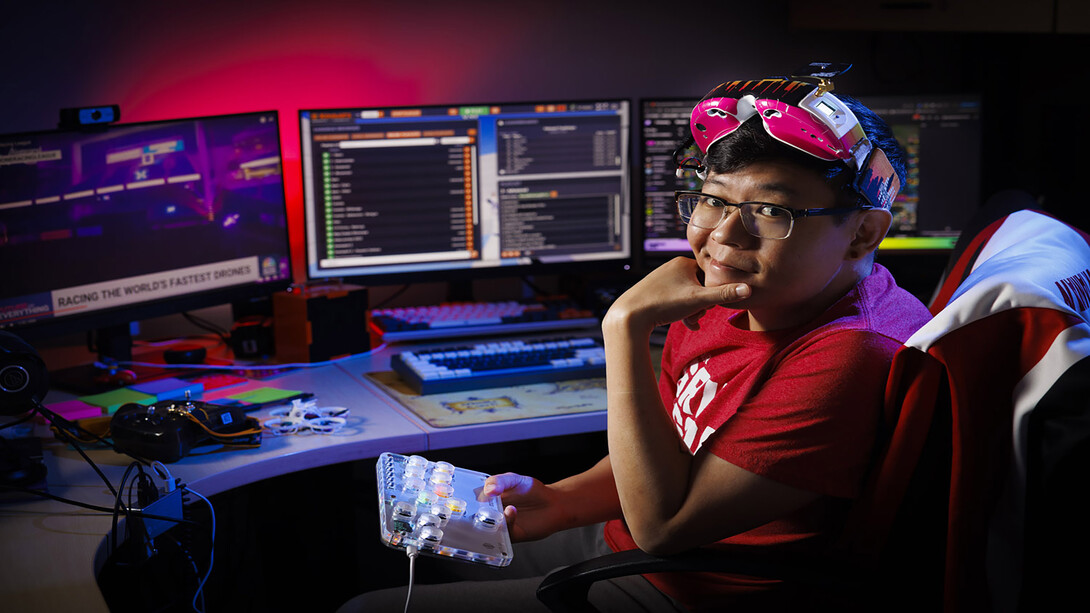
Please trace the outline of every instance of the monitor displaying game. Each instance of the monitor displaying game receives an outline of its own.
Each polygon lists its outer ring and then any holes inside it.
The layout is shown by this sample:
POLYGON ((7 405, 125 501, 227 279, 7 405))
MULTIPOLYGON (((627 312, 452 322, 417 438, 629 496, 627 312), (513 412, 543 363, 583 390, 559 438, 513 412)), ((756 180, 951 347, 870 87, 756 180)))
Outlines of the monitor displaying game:
POLYGON ((271 293, 290 284, 291 271, 277 111, 0 135, 0 327, 27 338, 121 325, 147 318, 271 293))
POLYGON ((625 266, 633 256, 629 144, 631 104, 626 100, 528 102, 524 103, 300 110, 300 118, 308 279, 352 278, 370 284, 445 280, 491 274, 518 275, 580 269, 593 266, 625 266))

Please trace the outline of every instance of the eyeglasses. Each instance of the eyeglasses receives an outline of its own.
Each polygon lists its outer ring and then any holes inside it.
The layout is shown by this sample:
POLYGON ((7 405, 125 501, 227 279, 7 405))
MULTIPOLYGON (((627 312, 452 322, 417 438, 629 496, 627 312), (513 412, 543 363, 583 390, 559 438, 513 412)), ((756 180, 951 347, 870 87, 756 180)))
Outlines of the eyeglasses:
POLYGON ((740 211, 743 227, 751 235, 761 238, 781 240, 789 237, 793 228, 794 220, 801 217, 842 214, 869 207, 847 207, 796 209, 768 203, 756 202, 729 203, 719 198, 697 191, 675 191, 675 198, 680 216, 684 222, 705 229, 714 229, 724 220, 736 211, 740 211))

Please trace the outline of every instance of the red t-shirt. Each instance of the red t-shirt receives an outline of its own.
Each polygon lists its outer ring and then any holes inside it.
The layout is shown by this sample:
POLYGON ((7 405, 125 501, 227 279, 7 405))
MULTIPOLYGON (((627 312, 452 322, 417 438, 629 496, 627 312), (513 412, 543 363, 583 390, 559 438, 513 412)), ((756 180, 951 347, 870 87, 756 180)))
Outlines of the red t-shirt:
MULTIPOLYGON (((924 304, 898 286, 886 269, 876 264, 872 273, 816 320, 795 328, 765 332, 742 331, 730 322, 742 312, 718 306, 703 317, 696 332, 679 323, 671 326, 663 352, 660 392, 681 440, 691 453, 710 452, 741 468, 790 486, 826 495, 813 504, 786 517, 710 545, 714 548, 760 548, 764 551, 821 551, 840 530, 851 498, 857 496, 871 456, 881 416, 884 391, 892 357, 905 340, 931 317, 924 304)), ((772 590, 774 582, 723 574, 689 573, 646 576, 657 588, 696 610, 704 602, 721 608, 730 595, 772 590)), ((606 523, 605 538, 615 552, 637 547, 621 519, 606 523)))

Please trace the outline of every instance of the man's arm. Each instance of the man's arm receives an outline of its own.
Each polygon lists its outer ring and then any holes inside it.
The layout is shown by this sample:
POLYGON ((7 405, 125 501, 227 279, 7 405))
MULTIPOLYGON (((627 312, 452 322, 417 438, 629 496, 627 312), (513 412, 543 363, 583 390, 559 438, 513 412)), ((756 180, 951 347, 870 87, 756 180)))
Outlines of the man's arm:
POLYGON ((653 327, 666 322, 682 320, 691 327, 699 326, 697 320, 709 307, 742 299, 748 295, 748 287, 737 285, 706 288, 699 284, 694 261, 680 258, 657 269, 617 300, 602 323, 606 349, 608 404, 608 442, 617 495, 627 524, 639 548, 652 553, 668 554, 708 544, 776 519, 818 498, 817 494, 786 486, 740 468, 707 452, 692 457, 680 444, 674 426, 663 406, 653 369, 648 340, 653 327))
POLYGON ((499 495, 506 506, 505 512, 513 541, 537 540, 560 530, 593 524, 621 517, 621 511, 614 482, 610 459, 608 455, 587 471, 548 485, 530 477, 511 473, 495 475, 487 479, 481 494, 482 498, 499 495))

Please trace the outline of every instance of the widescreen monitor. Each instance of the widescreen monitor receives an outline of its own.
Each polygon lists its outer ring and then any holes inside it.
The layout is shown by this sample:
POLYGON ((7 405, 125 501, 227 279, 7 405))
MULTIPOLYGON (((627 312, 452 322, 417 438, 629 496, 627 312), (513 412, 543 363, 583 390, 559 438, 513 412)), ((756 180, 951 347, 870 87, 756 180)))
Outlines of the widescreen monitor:
POLYGON ((982 132, 981 101, 979 95, 902 95, 898 96, 860 97, 861 101, 886 121, 906 153, 907 180, 893 206, 894 220, 888 235, 879 250, 894 251, 952 251, 958 237, 982 202, 982 132))
POLYGON ((632 259, 630 140, 630 101, 624 100, 527 102, 521 103, 300 110, 300 118, 308 279, 348 278, 374 286, 491 275, 520 275, 581 270, 594 266, 625 268, 632 259))
MULTIPOLYGON (((686 238, 685 225, 678 215, 673 193, 677 190, 699 190, 702 184, 693 172, 685 172, 677 177, 673 153, 690 135, 689 115, 697 102, 697 98, 647 99, 641 101, 639 122, 640 180, 641 187, 639 205, 642 210, 642 248, 644 259, 652 263, 678 255, 692 253, 686 238)), ((700 155, 694 145, 691 149, 691 155, 700 155)))
MULTIPOLYGON (((978 95, 904 95, 900 96, 861 97, 860 101, 873 110, 887 122, 907 154, 907 182, 893 205, 894 222, 880 249, 888 252, 909 251, 941 252, 952 249, 961 230, 980 204, 982 147, 981 103, 978 95)), ((690 172, 676 178, 673 152, 689 134, 689 114, 699 99, 663 99, 642 99, 639 120, 639 137, 641 189, 638 199, 642 212, 642 254, 650 264, 690 252, 673 200, 673 191, 699 189, 700 181, 690 172)))
POLYGON ((0 327, 30 340, 49 335, 101 328, 127 328, 127 322, 269 294, 288 285, 292 279, 277 111, 102 126, 86 130, 55 130, 0 136, 0 327))

